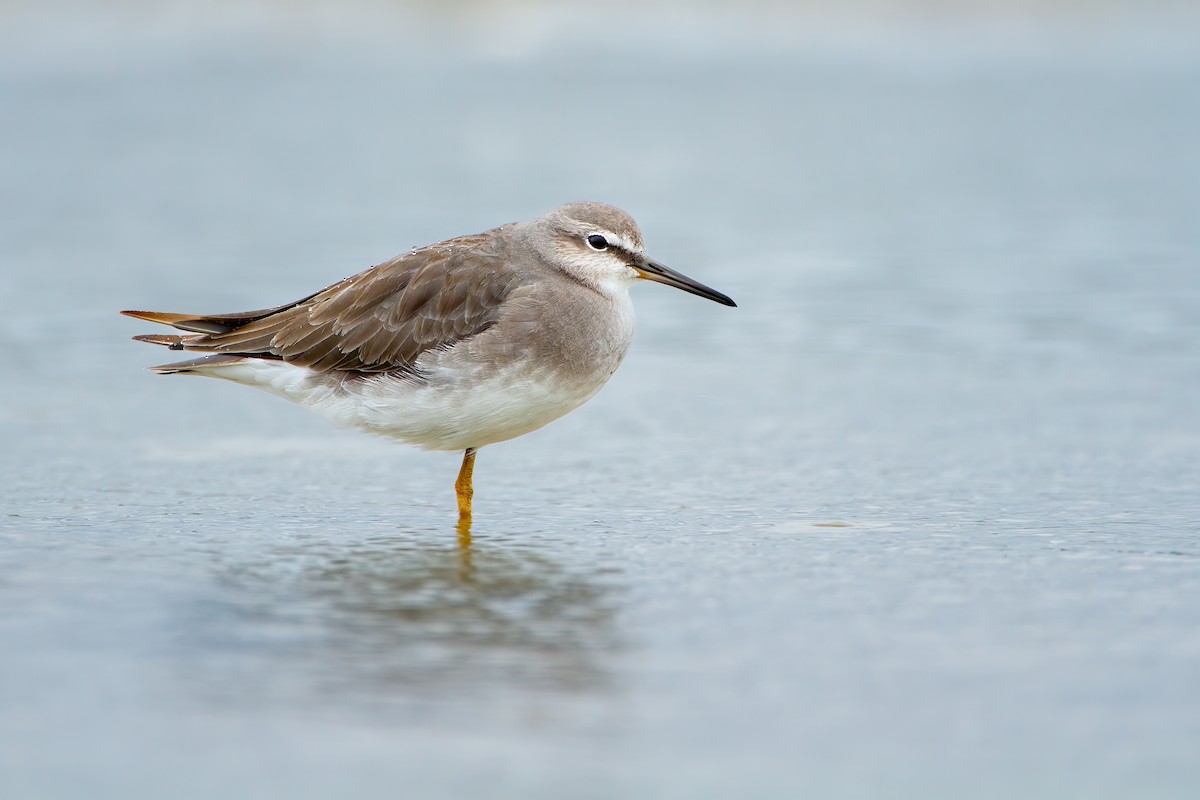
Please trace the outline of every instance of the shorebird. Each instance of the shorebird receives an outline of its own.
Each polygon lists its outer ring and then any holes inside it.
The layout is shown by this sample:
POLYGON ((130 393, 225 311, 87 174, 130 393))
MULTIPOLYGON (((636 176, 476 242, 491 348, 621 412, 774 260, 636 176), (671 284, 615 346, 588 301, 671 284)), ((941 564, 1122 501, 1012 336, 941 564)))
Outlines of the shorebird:
POLYGON ((464 451, 456 486, 460 528, 471 525, 474 460, 479 448, 529 433, 581 406, 607 382, 624 358, 634 333, 634 312, 628 287, 639 278, 665 284, 732 307, 731 298, 647 257, 639 228, 628 214, 607 204, 587 202, 566 204, 538 218, 417 248, 291 303, 257 311, 208 315, 123 310, 124 315, 171 326, 187 333, 138 335, 133 339, 206 355, 149 369, 160 374, 191 374, 223 379, 269 391, 336 422, 431 450, 464 451))

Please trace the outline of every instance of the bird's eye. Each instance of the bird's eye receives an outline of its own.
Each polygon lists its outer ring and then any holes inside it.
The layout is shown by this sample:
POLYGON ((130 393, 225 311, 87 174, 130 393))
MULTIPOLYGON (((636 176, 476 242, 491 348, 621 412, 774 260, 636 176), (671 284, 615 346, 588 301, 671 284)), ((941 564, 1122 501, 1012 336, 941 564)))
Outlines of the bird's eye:
POLYGON ((588 236, 586 240, 589 246, 593 249, 599 251, 605 250, 609 244, 603 235, 593 234, 588 236))

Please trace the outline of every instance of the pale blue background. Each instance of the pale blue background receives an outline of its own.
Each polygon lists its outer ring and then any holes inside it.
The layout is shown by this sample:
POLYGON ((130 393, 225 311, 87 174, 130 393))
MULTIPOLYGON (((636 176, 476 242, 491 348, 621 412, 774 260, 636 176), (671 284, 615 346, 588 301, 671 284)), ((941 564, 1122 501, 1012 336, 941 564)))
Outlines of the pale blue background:
POLYGON ((897 2, 666 7, 461 4, 410 8, 366 1, 346 4, 0 4, 0 467, 0 795, 13 798, 504 797, 1186 798, 1200 794, 1200 61, 1195 14, 1184 4, 985 4, 967 8, 897 2), (454 455, 427 454, 337 430, 277 400, 236 386, 146 373, 170 354, 127 340, 149 327, 115 315, 123 307, 219 313, 286 302, 412 246, 530 216, 574 199, 606 199, 636 215, 654 257, 734 296, 733 310, 658 286, 638 286, 639 341, 610 386, 581 411, 531 436, 480 453, 475 542, 461 550, 453 532, 454 455))

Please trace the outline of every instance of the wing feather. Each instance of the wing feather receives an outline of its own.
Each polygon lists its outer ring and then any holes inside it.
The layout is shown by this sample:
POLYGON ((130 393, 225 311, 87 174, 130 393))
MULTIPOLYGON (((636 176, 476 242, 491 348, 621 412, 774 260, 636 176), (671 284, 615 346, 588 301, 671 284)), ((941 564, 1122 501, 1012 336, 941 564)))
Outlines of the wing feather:
POLYGON ((346 279, 296 303, 265 311, 210 316, 138 313, 142 318, 174 324, 183 321, 190 330, 203 329, 198 335, 178 337, 186 350, 285 360, 320 371, 340 370, 362 372, 396 371, 417 373, 417 359, 429 349, 444 349, 497 323, 503 302, 520 282, 520 275, 492 245, 495 239, 491 232, 455 239, 405 254, 346 279))

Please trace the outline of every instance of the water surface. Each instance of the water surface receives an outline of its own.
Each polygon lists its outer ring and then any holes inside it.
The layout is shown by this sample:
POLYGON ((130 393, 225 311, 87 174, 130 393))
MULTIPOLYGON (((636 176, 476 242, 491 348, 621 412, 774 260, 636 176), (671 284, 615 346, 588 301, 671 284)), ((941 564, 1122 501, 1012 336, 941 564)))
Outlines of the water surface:
POLYGON ((3 475, 0 500, 0 791, 7 797, 827 797, 1192 797, 1200 785, 1200 501, 1199 62, 1154 18, 1109 28, 1103 43, 1054 27, 981 38, 975 26, 876 32, 864 39, 766 33, 770 20, 697 16, 686 38, 671 15, 641 17, 633 42, 577 40, 572 18, 545 17, 550 34, 484 47, 485 34, 363 8, 312 28, 237 17, 59 31, 31 11, 17 20, 0 73, 0 254, 3 475), (638 286, 639 341, 612 383, 584 409, 534 434, 480 453, 474 536, 461 541, 453 528, 454 455, 426 454, 335 429, 275 399, 237 386, 144 373, 164 353, 127 340, 146 326, 114 315, 122 307, 223 312, 283 303, 410 247, 593 197, 623 206, 640 220, 653 256, 735 297, 736 311, 658 286, 638 286))

